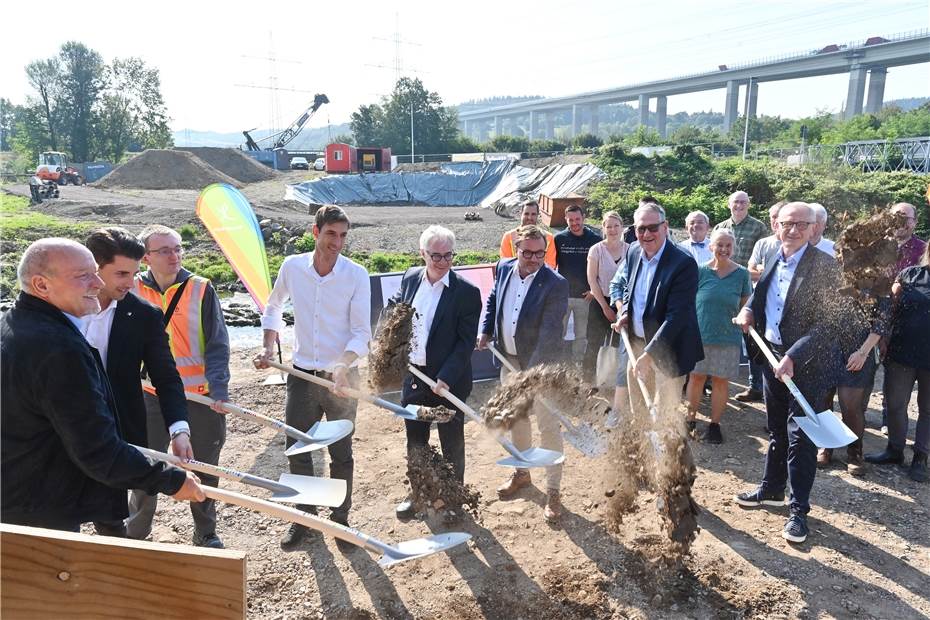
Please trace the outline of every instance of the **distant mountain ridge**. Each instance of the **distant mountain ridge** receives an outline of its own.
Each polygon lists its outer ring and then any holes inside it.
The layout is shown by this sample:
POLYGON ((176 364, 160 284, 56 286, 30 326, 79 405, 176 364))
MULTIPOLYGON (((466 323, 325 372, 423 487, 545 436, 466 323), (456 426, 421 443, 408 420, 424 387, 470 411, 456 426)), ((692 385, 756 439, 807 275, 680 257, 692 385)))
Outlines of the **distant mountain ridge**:
MULTIPOLYGON (((244 146, 245 138, 241 132, 223 132, 205 131, 190 129, 183 129, 172 133, 176 147, 233 147, 244 146)), ((321 150, 335 137, 341 134, 347 134, 351 131, 348 122, 327 127, 309 128, 305 129, 286 147, 290 150, 321 150)), ((249 132, 256 141, 270 134, 270 132, 262 130, 249 132)))

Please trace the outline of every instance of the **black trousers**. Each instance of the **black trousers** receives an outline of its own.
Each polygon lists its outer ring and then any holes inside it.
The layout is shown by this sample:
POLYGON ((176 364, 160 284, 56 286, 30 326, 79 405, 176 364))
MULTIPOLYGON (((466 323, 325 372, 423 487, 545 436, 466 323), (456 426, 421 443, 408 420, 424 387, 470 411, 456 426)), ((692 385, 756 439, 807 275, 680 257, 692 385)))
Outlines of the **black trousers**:
MULTIPOLYGON (((437 423, 439 439, 443 458, 452 465, 459 483, 464 481, 465 458, 464 431, 464 414, 447 400, 430 391, 416 394, 410 401, 404 400, 404 405, 413 404, 429 407, 443 406, 456 412, 455 418, 444 423, 437 423)), ((411 420, 404 420, 406 429, 406 444, 408 459, 414 449, 427 445, 429 440, 431 423, 411 420)), ((461 400, 465 400, 461 395, 457 395, 461 400)))

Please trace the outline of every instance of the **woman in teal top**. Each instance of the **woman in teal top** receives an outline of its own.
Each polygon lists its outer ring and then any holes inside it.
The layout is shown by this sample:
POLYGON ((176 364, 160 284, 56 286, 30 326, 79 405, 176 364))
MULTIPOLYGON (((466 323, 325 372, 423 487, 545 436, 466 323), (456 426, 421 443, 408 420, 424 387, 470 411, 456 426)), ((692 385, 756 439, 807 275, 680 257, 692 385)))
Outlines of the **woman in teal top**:
POLYGON ((699 266, 699 281, 696 301, 697 315, 705 356, 690 374, 687 393, 689 404, 688 427, 693 430, 696 423, 695 416, 700 402, 707 377, 711 377, 711 421, 704 436, 705 441, 712 443, 722 443, 720 423, 729 393, 729 381, 738 378, 740 353, 742 338, 740 329, 731 322, 753 291, 748 270, 730 259, 736 242, 729 229, 717 229, 711 236, 710 247, 713 257, 708 263, 699 266))

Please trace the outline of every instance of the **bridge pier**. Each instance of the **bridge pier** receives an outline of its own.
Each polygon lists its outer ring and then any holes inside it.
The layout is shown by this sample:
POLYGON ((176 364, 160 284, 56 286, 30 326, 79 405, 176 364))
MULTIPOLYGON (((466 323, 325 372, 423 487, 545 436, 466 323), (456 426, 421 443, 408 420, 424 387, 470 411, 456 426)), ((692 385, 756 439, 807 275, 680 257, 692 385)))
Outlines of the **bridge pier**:
POLYGON ((758 88, 758 82, 752 81, 750 89, 748 107, 747 113, 749 118, 755 118, 757 114, 758 88))
POLYGON ((495 115, 493 121, 494 119, 494 131, 495 137, 499 136, 503 134, 503 119, 500 115, 495 115))
POLYGON ((464 122, 464 127, 463 132, 466 138, 472 138, 471 134, 473 129, 473 122, 467 119, 464 122))
POLYGON ((729 80, 726 86, 726 95, 724 112, 723 131, 724 134, 728 133, 731 127, 735 122, 738 115, 739 83, 733 80, 729 80))
POLYGON ((855 65, 850 69, 849 78, 849 82, 844 119, 849 119, 862 113, 866 78, 867 68, 860 65, 855 65))
POLYGON ((865 110, 867 114, 877 114, 882 110, 884 90, 887 72, 887 69, 883 67, 875 67, 869 70, 869 81, 867 98, 865 110))
POLYGON ((656 97, 656 128, 661 138, 667 138, 667 96, 661 95, 656 97))
POLYGON ((529 136, 531 140, 535 140, 539 138, 539 113, 533 110, 529 111, 529 136))
POLYGON ((598 135, 599 117, 599 112, 597 103, 590 106, 590 133, 594 135, 598 135))
POLYGON ((574 137, 581 133, 582 129, 581 106, 577 104, 572 104, 572 129, 571 136, 574 137))
POLYGON ((640 94, 638 97, 639 125, 643 127, 648 127, 649 109, 649 96, 645 94, 640 94))
POLYGON ((553 140, 555 136, 555 111, 550 111, 546 113, 545 132, 545 138, 549 140, 553 140))

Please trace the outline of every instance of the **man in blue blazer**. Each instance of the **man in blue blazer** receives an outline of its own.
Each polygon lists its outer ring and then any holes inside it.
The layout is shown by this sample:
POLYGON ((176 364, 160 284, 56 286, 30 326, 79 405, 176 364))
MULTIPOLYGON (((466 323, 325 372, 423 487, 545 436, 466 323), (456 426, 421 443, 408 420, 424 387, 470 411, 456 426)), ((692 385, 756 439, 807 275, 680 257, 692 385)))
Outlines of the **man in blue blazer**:
MULTIPOLYGON (((504 354, 521 370, 542 364, 559 362, 562 358, 562 322, 568 307, 568 282, 544 264, 548 240, 542 230, 534 225, 521 226, 514 234, 517 258, 498 261, 494 286, 486 304, 482 331, 477 347, 484 350, 492 336, 504 354)), ((556 521, 561 514, 560 490, 561 464, 547 467, 547 502, 544 514, 548 521, 556 521)), ((562 440, 558 420, 546 412, 535 410, 540 431, 542 448, 562 451, 562 440)), ((496 490, 501 498, 511 497, 531 482, 529 470, 516 469, 510 480, 496 490)), ((524 419, 516 423, 512 429, 512 440, 517 449, 524 450, 531 446, 531 428, 528 420, 524 419)), ((505 379, 508 373, 506 368, 501 369, 501 381, 505 379)))
MULTIPOLYGON (((630 246, 625 260, 626 286, 619 325, 627 327, 634 352, 630 352, 629 383, 635 385, 637 375, 645 379, 647 384, 655 386, 657 399, 661 400, 664 394, 679 396, 685 378, 704 356, 695 306, 698 281, 697 265, 692 257, 668 239, 668 229, 664 209, 656 203, 647 203, 634 211, 634 228, 638 241, 630 246), (676 390, 669 388, 665 382, 673 382, 676 390)), ((631 401, 644 406, 640 390, 632 389, 630 393, 631 401)))
MULTIPOLYGON (((456 409, 450 402, 437 394, 445 388, 464 402, 472 390, 471 355, 474 347, 481 307, 480 290, 452 271, 455 237, 453 231, 435 225, 427 228, 420 237, 420 253, 427 266, 409 268, 402 278, 400 290, 389 300, 389 306, 403 302, 415 308, 410 362, 438 383, 432 389, 409 373, 403 378, 402 405, 415 404, 431 407, 440 406, 456 409)), ((464 481, 465 454, 464 443, 464 414, 457 410, 455 417, 448 422, 437 424, 443 457, 451 463, 460 482, 464 481)), ((405 420, 408 459, 414 450, 427 445, 431 424, 427 422, 405 420)), ((399 519, 413 516, 415 508, 408 497, 395 508, 399 519)))
MULTIPOLYGON (((737 495, 734 501, 744 506, 783 506, 786 486, 790 484, 789 518, 781 535, 790 542, 799 543, 806 541, 808 530, 806 516, 810 509, 809 498, 816 472, 816 447, 794 421, 803 412, 782 381, 783 376, 792 378, 809 402, 815 404, 823 402, 828 388, 836 384, 831 342, 840 326, 836 325, 838 314, 829 312, 831 299, 841 286, 841 277, 835 259, 810 244, 816 220, 814 210, 803 202, 793 202, 782 207, 776 219, 782 244, 765 259, 765 267, 753 294, 734 321, 746 331, 753 325, 781 361, 774 370, 763 358, 763 385, 770 439, 762 481, 757 489, 737 495)), ((759 358, 759 350, 754 344, 749 353, 759 358)))

